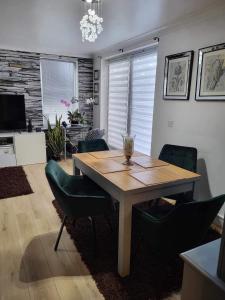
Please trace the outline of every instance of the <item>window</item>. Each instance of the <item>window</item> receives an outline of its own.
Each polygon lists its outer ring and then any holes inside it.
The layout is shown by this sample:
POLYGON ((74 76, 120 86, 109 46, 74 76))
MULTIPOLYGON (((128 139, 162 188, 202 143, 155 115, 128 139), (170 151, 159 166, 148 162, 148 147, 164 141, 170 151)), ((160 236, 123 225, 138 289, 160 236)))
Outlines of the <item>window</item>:
POLYGON ((151 148, 152 125, 153 117, 155 83, 157 60, 157 53, 156 49, 154 49, 145 53, 133 55, 116 61, 111 61, 109 64, 109 88, 108 111, 108 142, 110 146, 117 148, 122 148, 122 139, 121 135, 127 132, 135 136, 135 150, 146 154, 150 154, 151 148))
POLYGON ((77 64, 72 62, 68 62, 53 60, 41 59, 41 74, 42 88, 43 110, 43 115, 47 117, 50 121, 50 123, 54 124, 56 114, 59 118, 62 114, 62 120, 67 121, 67 110, 73 110, 77 108, 77 104, 70 104, 70 108, 60 101, 65 100, 70 101, 73 97, 77 98, 77 64))

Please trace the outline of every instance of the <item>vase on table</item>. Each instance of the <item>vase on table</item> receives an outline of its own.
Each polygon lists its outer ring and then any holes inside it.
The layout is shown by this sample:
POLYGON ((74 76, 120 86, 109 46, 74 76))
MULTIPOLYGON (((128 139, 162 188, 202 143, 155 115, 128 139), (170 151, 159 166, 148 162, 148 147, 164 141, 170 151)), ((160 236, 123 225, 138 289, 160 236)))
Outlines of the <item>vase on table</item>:
POLYGON ((132 136, 128 134, 122 136, 123 138, 123 147, 124 155, 126 159, 126 162, 125 160, 124 164, 129 166, 133 165, 132 161, 131 160, 132 154, 133 156, 134 148, 134 142, 135 136, 132 136))

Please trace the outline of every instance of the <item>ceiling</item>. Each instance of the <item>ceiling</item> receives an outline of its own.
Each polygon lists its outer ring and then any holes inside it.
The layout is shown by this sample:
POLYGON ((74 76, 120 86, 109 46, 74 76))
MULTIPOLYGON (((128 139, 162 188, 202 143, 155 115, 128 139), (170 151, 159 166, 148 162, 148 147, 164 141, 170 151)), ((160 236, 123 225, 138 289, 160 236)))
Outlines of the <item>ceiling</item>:
POLYGON ((0 48, 33 51, 78 56, 89 56, 103 49, 108 48, 115 44, 158 29, 171 24, 186 16, 202 10, 208 6, 213 4, 216 0, 102 0, 103 4, 104 31, 95 43, 82 42, 79 24, 81 18, 83 14, 83 2, 79 0, 0 0, 0 48))

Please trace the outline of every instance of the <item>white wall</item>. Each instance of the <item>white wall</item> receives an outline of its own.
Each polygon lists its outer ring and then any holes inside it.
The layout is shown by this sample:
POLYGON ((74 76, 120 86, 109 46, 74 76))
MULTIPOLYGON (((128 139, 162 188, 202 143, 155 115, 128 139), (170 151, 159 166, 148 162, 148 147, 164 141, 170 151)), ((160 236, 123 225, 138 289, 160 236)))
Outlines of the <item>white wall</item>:
MULTIPOLYGON (((192 146, 198 148, 198 172, 202 174, 202 178, 196 186, 196 199, 204 199, 225 193, 225 102, 200 102, 195 101, 195 90, 198 55, 198 49, 212 45, 225 42, 225 6, 223 3, 220 7, 215 5, 214 9, 203 11, 197 16, 192 16, 173 26, 160 33, 146 34, 146 38, 134 40, 129 43, 126 41, 119 46, 125 51, 150 44, 153 36, 160 36, 160 41, 158 49, 158 60, 153 127, 152 148, 152 155, 158 157, 160 151, 163 145, 167 143, 192 146), (195 52, 192 77, 190 101, 168 101, 163 100, 163 90, 164 66, 165 56, 185 51, 194 50, 195 52), (173 127, 168 127, 168 121, 173 121, 173 127)), ((115 46, 108 50, 97 53, 103 57, 101 61, 101 103, 99 107, 96 107, 96 125, 99 124, 98 119, 100 113, 100 124, 101 128, 106 128, 107 122, 107 68, 105 65, 105 57, 118 53, 119 48, 115 46)), ((224 216, 225 207, 220 213, 220 217, 224 216)))
MULTIPOLYGON (((198 19, 192 20, 192 22, 166 32, 161 35, 158 53, 158 62, 156 86, 155 105, 153 127, 152 154, 157 157, 164 143, 192 146, 198 148, 199 166, 199 171, 204 175, 196 190, 196 198, 203 199, 225 193, 225 102, 200 102, 195 101, 195 91, 198 53, 198 49, 204 47, 225 42, 225 9, 221 9, 198 19), (163 100, 164 61, 166 55, 182 52, 189 50, 195 50, 190 99, 189 101, 168 101, 163 100), (168 121, 173 121, 173 127, 168 126, 168 121)), ((224 216, 224 211, 219 214, 224 216)))
POLYGON ((66 0, 62 1, 58 0, 6 0, 8 1, 0 0, 0 49, 6 49, 45 53, 48 54, 64 55, 78 57, 91 57, 93 50, 91 43, 83 43, 81 37, 79 22, 83 13, 83 3, 79 0, 66 0))

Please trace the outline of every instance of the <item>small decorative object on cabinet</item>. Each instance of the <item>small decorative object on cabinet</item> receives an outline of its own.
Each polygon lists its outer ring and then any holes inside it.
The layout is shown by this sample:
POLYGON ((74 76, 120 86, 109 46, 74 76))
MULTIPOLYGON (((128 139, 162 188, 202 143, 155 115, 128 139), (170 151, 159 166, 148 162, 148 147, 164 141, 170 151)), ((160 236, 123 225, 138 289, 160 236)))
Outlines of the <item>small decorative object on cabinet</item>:
POLYGON ((196 100, 202 100, 225 101, 225 43, 200 49, 199 51, 198 64, 198 71, 196 89, 196 100))
POLYGON ((33 128, 32 121, 30 118, 28 121, 28 127, 27 125, 28 132, 32 132, 33 128))
POLYGON ((166 56, 165 60, 164 81, 164 93, 163 98, 166 100, 188 100, 190 93, 190 84, 191 82, 192 68, 194 51, 188 51, 186 52, 180 53, 172 55, 166 56))
POLYGON ((124 164, 129 166, 133 165, 132 161, 130 160, 133 154, 134 150, 134 140, 135 136, 131 136, 127 134, 122 136, 123 138, 123 145, 124 155, 126 158, 126 162, 125 160, 124 164))

